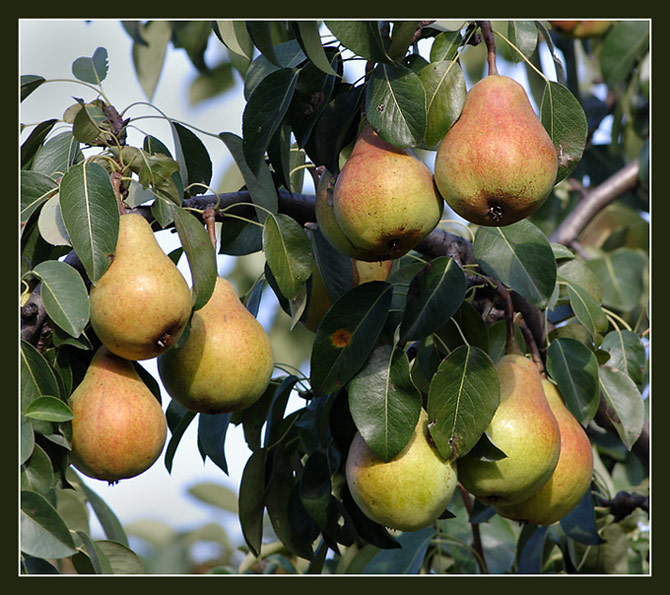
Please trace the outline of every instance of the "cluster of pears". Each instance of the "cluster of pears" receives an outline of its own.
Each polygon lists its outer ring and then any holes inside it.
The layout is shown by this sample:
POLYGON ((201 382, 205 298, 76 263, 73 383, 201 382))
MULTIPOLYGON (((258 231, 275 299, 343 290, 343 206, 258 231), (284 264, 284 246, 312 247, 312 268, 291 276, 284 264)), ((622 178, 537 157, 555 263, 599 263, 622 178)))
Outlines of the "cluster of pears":
POLYGON ((73 412, 71 460, 74 466, 87 476, 113 483, 143 473, 157 460, 165 444, 167 433, 166 417, 159 402, 147 387, 136 370, 134 361, 157 357, 161 377, 171 397, 191 411, 218 413, 244 408, 258 399, 268 385, 274 364, 269 338, 260 324, 244 307, 229 282, 219 276, 210 300, 204 307, 192 314, 192 293, 185 280, 173 262, 161 249, 148 222, 139 214, 125 213, 120 216, 118 239, 112 262, 90 292, 90 322, 101 344, 91 361, 82 380, 69 398, 73 412))
POLYGON ((540 373, 535 363, 521 354, 511 353, 503 356, 497 364, 500 386, 500 404, 486 432, 487 436, 507 456, 497 460, 488 460, 469 453, 455 461, 447 461, 440 456, 429 435, 427 414, 423 409, 411 440, 395 458, 386 462, 375 455, 358 431, 348 450, 345 471, 347 484, 354 500, 366 516, 378 523, 397 530, 412 531, 429 525, 441 515, 451 500, 458 482, 485 504, 491 505, 502 516, 519 522, 547 525, 557 522, 576 507, 590 486, 593 466, 591 445, 583 428, 565 405, 556 387, 540 373))

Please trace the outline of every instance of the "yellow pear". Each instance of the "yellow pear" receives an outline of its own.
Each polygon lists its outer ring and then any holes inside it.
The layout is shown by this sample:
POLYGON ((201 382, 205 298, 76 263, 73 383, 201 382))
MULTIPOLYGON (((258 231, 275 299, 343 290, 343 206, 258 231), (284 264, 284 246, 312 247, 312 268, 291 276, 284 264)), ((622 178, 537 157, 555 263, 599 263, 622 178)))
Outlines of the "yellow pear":
POLYGON ((557 465, 548 482, 537 492, 528 499, 514 505, 493 507, 501 516, 522 522, 529 522, 539 525, 550 525, 560 520, 576 507, 589 488, 591 482, 593 469, 593 455, 590 442, 582 426, 567 408, 556 386, 545 378, 541 380, 547 400, 557 420, 560 429, 561 449, 557 465))
POLYGON ((580 38, 580 39, 600 36, 607 32, 612 25, 614 21, 600 20, 550 20, 549 22, 555 30, 569 37, 580 38))
POLYGON ((120 358, 101 346, 94 355, 81 382, 69 397, 69 405, 73 412, 71 463, 86 476, 112 483, 139 475, 151 467, 160 455, 166 440, 167 430, 166 419, 160 404, 138 375, 131 361, 120 358))
POLYGON ((118 239, 112 262, 90 292, 90 319, 92 327, 100 340, 112 353, 129 360, 142 360, 156 357, 171 347, 180 337, 188 321, 192 307, 191 292, 185 280, 173 262, 161 249, 148 222, 139 214, 121 214, 118 239))
POLYGON ((506 354, 496 364, 500 385, 500 403, 486 431, 488 437, 494 445, 505 453, 507 457, 494 461, 480 459, 469 453, 458 460, 459 479, 463 486, 485 504, 513 504, 528 498, 548 481, 557 464, 560 451, 560 439, 559 426, 545 396, 538 367, 531 360, 519 354, 506 354))
POLYGON ((552 190, 557 176, 558 161, 556 151, 551 139, 533 110, 523 87, 511 78, 491 73, 475 84, 468 92, 460 116, 444 137, 437 151, 434 167, 435 182, 446 203, 460 216, 473 223, 484 226, 506 226, 527 217, 540 207, 552 190))
MULTIPOLYGON (((339 174, 332 190, 332 202, 334 215, 342 234, 353 247, 353 252, 344 252, 357 259, 369 261, 395 259, 405 254, 414 247, 437 226, 442 214, 443 202, 435 187, 432 174, 426 165, 408 150, 398 148, 382 140, 370 126, 366 125, 355 142, 352 152, 339 174)), ((328 225, 324 225, 324 234, 329 238, 328 225)))
POLYGON ((456 463, 444 460, 429 439, 428 418, 423 408, 413 434, 405 448, 388 463, 377 457, 365 442, 360 433, 356 434, 349 449, 345 467, 346 480, 353 499, 368 518, 387 527, 404 531, 413 531, 428 526, 442 514, 452 499, 457 483, 456 463))
POLYGON ((187 338, 158 358, 158 372, 169 395, 183 406, 192 411, 208 413, 220 413, 241 410, 251 405, 262 395, 269 383, 274 365, 273 352, 269 338, 263 327, 241 302, 233 285, 226 279, 218 276, 212 295, 207 303, 193 314, 187 338))

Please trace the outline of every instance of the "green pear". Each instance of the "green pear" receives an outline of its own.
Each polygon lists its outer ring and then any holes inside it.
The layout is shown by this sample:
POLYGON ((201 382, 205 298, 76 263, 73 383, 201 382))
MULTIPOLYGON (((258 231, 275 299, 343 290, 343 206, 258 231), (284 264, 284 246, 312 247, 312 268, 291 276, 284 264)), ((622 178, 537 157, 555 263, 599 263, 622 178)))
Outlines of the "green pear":
POLYGON ((388 463, 377 457, 365 442, 360 433, 356 433, 349 449, 345 466, 345 473, 348 487, 355 502, 368 518, 389 528, 405 531, 412 531, 428 526, 442 514, 452 499, 457 483, 456 464, 443 459, 431 442, 426 411, 422 410, 413 434, 405 448, 388 463))
POLYGON ((500 403, 486 431, 488 437, 507 457, 493 461, 477 458, 472 452, 458 459, 459 479, 463 486, 485 504, 515 504, 528 498, 548 481, 556 467, 560 451, 560 436, 558 423, 545 396, 538 367, 531 360, 519 354, 505 354, 496 364, 500 385, 500 403))
POLYGON ((69 397, 69 405, 73 413, 71 463, 86 476, 112 483, 139 475, 151 467, 160 455, 166 440, 167 426, 165 415, 158 401, 141 379, 131 361, 120 358, 101 345, 94 355, 81 382, 69 397))
POLYGON ((565 405, 557 387, 544 377, 542 382, 546 398, 557 420, 560 431, 561 449, 557 465, 548 482, 529 498, 517 504, 506 506, 494 506, 495 510, 502 516, 516 521, 533 523, 539 525, 550 525, 560 520, 576 507, 589 488, 592 479, 593 467, 593 455, 590 442, 583 428, 565 405))
POLYGON ((141 215, 131 213, 121 215, 117 243, 112 262, 90 292, 90 319, 92 327, 100 340, 112 353, 129 360, 142 360, 156 357, 174 345, 181 335, 190 317, 192 306, 191 292, 185 280, 173 262, 162 250, 156 240, 150 225, 141 215))
POLYGON ((207 303, 193 314, 188 334, 184 340, 158 358, 158 371, 166 390, 174 400, 191 411, 209 413, 221 413, 242 410, 254 403, 263 393, 268 386, 274 366, 273 352, 269 338, 263 327, 241 302, 233 285, 226 279, 218 276, 212 295, 207 303))
POLYGON ((437 151, 434 167, 435 182, 446 203, 460 216, 473 223, 484 226, 506 226, 527 217, 540 207, 552 190, 557 176, 558 158, 551 138, 534 112, 523 87, 511 78, 491 73, 475 84, 468 92, 460 116, 444 137, 437 151))
MULTIPOLYGON (((369 261, 393 259, 399 258, 413 248, 436 227, 442 214, 443 202, 435 187, 432 175, 427 166, 408 150, 398 148, 382 140, 370 126, 366 125, 355 142, 352 152, 339 174, 332 190, 333 213, 343 235, 354 247, 353 251, 344 252, 357 259, 369 261)), ((335 226, 323 224, 325 237, 334 236, 328 231, 335 226)), ((335 241, 339 245, 343 245, 343 241, 335 241)))
MULTIPOLYGON (((307 309, 302 323, 312 332, 316 332, 324 316, 333 303, 322 278, 317 263, 313 260, 311 287, 307 309)), ((366 282, 377 280, 387 280, 393 261, 389 260, 378 262, 372 262, 350 259, 352 270, 352 288, 366 282)))

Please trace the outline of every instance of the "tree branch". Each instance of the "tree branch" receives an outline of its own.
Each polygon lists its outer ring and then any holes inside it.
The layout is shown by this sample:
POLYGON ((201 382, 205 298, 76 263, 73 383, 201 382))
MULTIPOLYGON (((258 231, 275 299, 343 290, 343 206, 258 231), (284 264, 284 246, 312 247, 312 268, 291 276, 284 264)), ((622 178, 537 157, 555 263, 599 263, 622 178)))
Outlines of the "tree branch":
POLYGON ((624 193, 634 188, 638 184, 639 160, 635 159, 596 187, 587 192, 578 204, 561 223, 548 239, 552 242, 569 245, 575 240, 597 213, 624 193))

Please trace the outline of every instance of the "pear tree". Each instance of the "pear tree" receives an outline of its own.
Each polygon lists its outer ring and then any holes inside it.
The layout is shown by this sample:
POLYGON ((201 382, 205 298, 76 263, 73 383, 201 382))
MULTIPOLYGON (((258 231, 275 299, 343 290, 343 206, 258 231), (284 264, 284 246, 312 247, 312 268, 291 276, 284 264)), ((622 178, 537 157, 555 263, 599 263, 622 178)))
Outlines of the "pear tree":
POLYGON ((215 101, 242 84, 241 135, 216 125, 205 131, 154 107, 170 132, 163 138, 142 132, 142 123, 103 83, 116 66, 102 39, 91 56, 71 56, 73 95, 38 72, 20 72, 20 98, 74 96, 66 113, 45 113, 38 123, 22 122, 20 144, 20 445, 19 574, 318 574, 323 575, 650 574, 650 211, 649 198, 650 20, 584 21, 512 20, 276 20, 120 21, 147 106, 169 73, 162 68, 167 53, 183 52, 196 73, 191 96, 215 101), (236 493, 224 496, 211 485, 192 492, 204 501, 236 512, 240 533, 229 537, 215 521, 192 533, 169 532, 172 540, 150 553, 134 551, 133 532, 97 492, 91 478, 112 483, 141 482, 152 465, 163 465, 171 475, 188 427, 197 427, 197 449, 225 477, 227 431, 241 428, 249 452, 236 493), (202 539, 222 543, 222 555, 196 564, 190 548, 202 539), (233 164, 224 168, 210 155, 204 137, 225 149, 233 164), (167 254, 155 240, 158 232, 172 233, 179 247, 167 254), (217 47, 224 62, 212 65, 206 48, 217 47), (225 276, 217 265, 223 258, 236 264, 225 276), (88 513, 94 514, 105 535, 93 532, 88 513), (156 359, 156 375, 137 363, 156 359), (191 272, 187 283, 177 264, 191 272))

